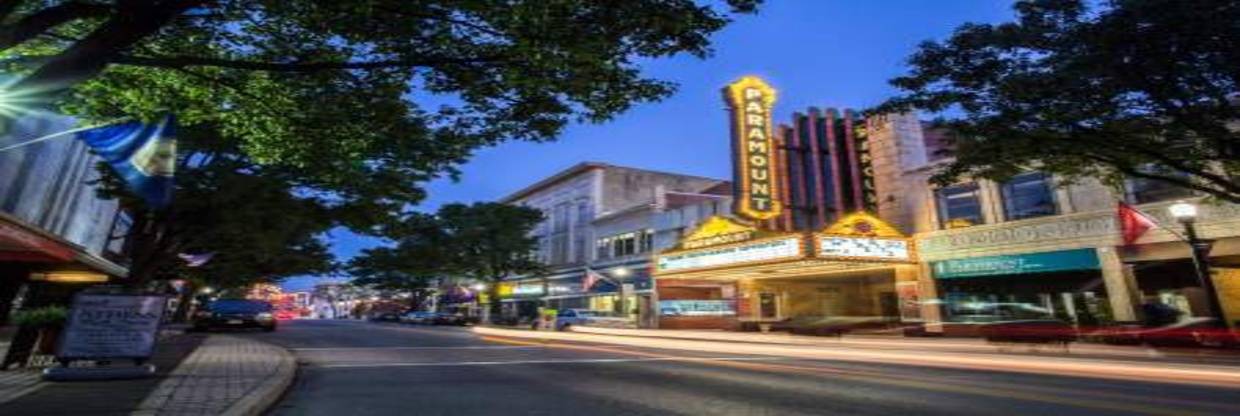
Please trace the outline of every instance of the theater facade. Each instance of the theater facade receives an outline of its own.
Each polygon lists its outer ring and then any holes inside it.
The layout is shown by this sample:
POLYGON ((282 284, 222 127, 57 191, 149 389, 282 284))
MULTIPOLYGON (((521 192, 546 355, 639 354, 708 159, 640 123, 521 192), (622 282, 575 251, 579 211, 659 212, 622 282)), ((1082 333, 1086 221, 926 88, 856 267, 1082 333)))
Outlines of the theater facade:
POLYGON ((712 217, 688 232, 676 246, 657 254, 652 266, 658 300, 658 328, 759 329, 778 322, 828 319, 843 325, 883 328, 922 320, 917 249, 909 237, 874 214, 877 201, 873 162, 862 122, 854 123, 853 112, 811 109, 806 115, 795 114, 792 126, 773 126, 771 114, 777 92, 757 77, 744 77, 723 89, 723 96, 730 110, 734 164, 734 215, 712 217))
POLYGON ((661 328, 760 329, 766 324, 805 319, 831 319, 847 325, 861 324, 877 328, 898 325, 901 321, 920 321, 920 305, 914 291, 900 289, 917 284, 917 256, 911 240, 878 218, 863 212, 845 217, 818 232, 786 232, 763 230, 733 218, 713 217, 685 237, 679 246, 658 255, 654 264, 661 328))

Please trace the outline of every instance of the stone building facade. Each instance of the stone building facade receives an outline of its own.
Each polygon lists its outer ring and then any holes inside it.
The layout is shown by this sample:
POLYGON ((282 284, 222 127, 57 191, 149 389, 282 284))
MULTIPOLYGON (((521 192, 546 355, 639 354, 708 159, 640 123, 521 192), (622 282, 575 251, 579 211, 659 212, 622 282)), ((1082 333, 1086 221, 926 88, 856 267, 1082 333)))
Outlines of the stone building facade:
POLYGON ((1240 318, 1240 206, 1209 201, 1188 191, 1153 182, 1129 181, 1120 190, 1091 179, 1068 184, 1055 177, 1030 171, 1005 182, 977 180, 940 188, 929 184, 930 175, 950 159, 936 158, 917 118, 906 114, 871 119, 869 125, 876 181, 880 198, 878 215, 914 237, 918 254, 920 298, 928 301, 922 312, 935 329, 968 333, 977 324, 992 320, 1047 317, 1087 326, 1141 320, 1142 304, 1162 303, 1180 310, 1186 316, 1208 316, 1206 297, 1193 267, 1188 245, 1177 235, 1183 228, 1169 215, 1167 207, 1177 201, 1189 201, 1201 207, 1197 227, 1202 237, 1216 240, 1211 256, 1214 280, 1228 321, 1240 318), (1129 246, 1124 246, 1117 218, 1117 202, 1128 202, 1160 224, 1129 246), (1048 262, 1047 267, 1032 265, 1039 261, 1048 262))
POLYGON ((546 220, 535 229, 534 234, 539 240, 538 256, 552 269, 546 276, 515 276, 500 287, 507 315, 532 318, 541 305, 559 309, 569 308, 605 311, 627 320, 635 320, 639 310, 653 309, 649 295, 652 290, 649 269, 649 256, 658 249, 654 244, 656 232, 655 218, 663 209, 667 194, 695 194, 724 185, 726 181, 680 174, 675 174, 594 162, 584 162, 571 167, 503 198, 501 202, 525 206, 541 210, 546 220), (585 288, 587 272, 602 278, 585 288))

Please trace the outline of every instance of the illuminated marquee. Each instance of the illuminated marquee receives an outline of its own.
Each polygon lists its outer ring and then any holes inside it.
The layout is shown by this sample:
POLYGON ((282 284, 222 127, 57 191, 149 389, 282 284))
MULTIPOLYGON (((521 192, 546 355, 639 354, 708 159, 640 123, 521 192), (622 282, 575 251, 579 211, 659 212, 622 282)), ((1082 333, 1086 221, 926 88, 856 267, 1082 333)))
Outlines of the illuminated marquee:
POLYGON ((819 256, 842 257, 861 259, 904 261, 911 261, 911 253, 909 241, 900 239, 884 239, 861 237, 827 236, 819 236, 819 256))
POLYGON ((736 213, 755 220, 765 220, 777 217, 781 211, 775 179, 774 154, 770 112, 776 98, 776 91, 758 77, 746 76, 725 88, 724 94, 734 119, 733 135, 738 193, 736 200, 736 213))
POLYGON ((658 257, 656 266, 658 271, 662 272, 692 269, 702 269, 741 264, 749 264, 770 262, 800 257, 802 253, 802 240, 800 236, 788 237, 759 241, 743 244, 719 247, 687 252, 679 252, 658 257))
POLYGON ((907 262, 915 261, 914 248, 910 240, 889 224, 867 213, 857 212, 844 217, 815 236, 818 256, 824 258, 834 258, 852 260, 861 260, 907 262))
POLYGON ((693 249, 745 241, 754 238, 756 232, 754 228, 741 224, 720 216, 713 216, 704 221, 697 229, 683 239, 680 248, 685 249, 693 249))

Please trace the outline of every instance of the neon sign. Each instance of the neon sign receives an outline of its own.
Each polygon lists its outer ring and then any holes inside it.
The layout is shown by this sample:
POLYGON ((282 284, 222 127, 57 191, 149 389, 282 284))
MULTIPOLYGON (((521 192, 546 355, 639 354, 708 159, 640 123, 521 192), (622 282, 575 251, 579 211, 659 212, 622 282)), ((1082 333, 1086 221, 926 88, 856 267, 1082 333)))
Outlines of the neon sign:
POLYGON ((759 78, 747 75, 724 89, 724 95, 734 117, 733 141, 738 189, 735 212, 755 220, 765 220, 777 217, 781 212, 775 179, 774 154, 770 112, 776 98, 776 91, 759 78))

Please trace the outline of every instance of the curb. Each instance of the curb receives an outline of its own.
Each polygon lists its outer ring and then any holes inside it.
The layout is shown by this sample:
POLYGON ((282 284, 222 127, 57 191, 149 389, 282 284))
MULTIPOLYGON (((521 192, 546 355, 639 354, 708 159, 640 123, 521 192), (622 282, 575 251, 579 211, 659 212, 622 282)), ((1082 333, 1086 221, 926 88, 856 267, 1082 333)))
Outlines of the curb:
POLYGON ((261 415, 278 402, 294 381, 298 366, 294 355, 286 348, 273 344, 260 341, 254 341, 274 346, 280 354, 279 363, 276 371, 269 380, 256 387, 252 392, 244 396, 219 415, 221 416, 256 416, 261 415))

